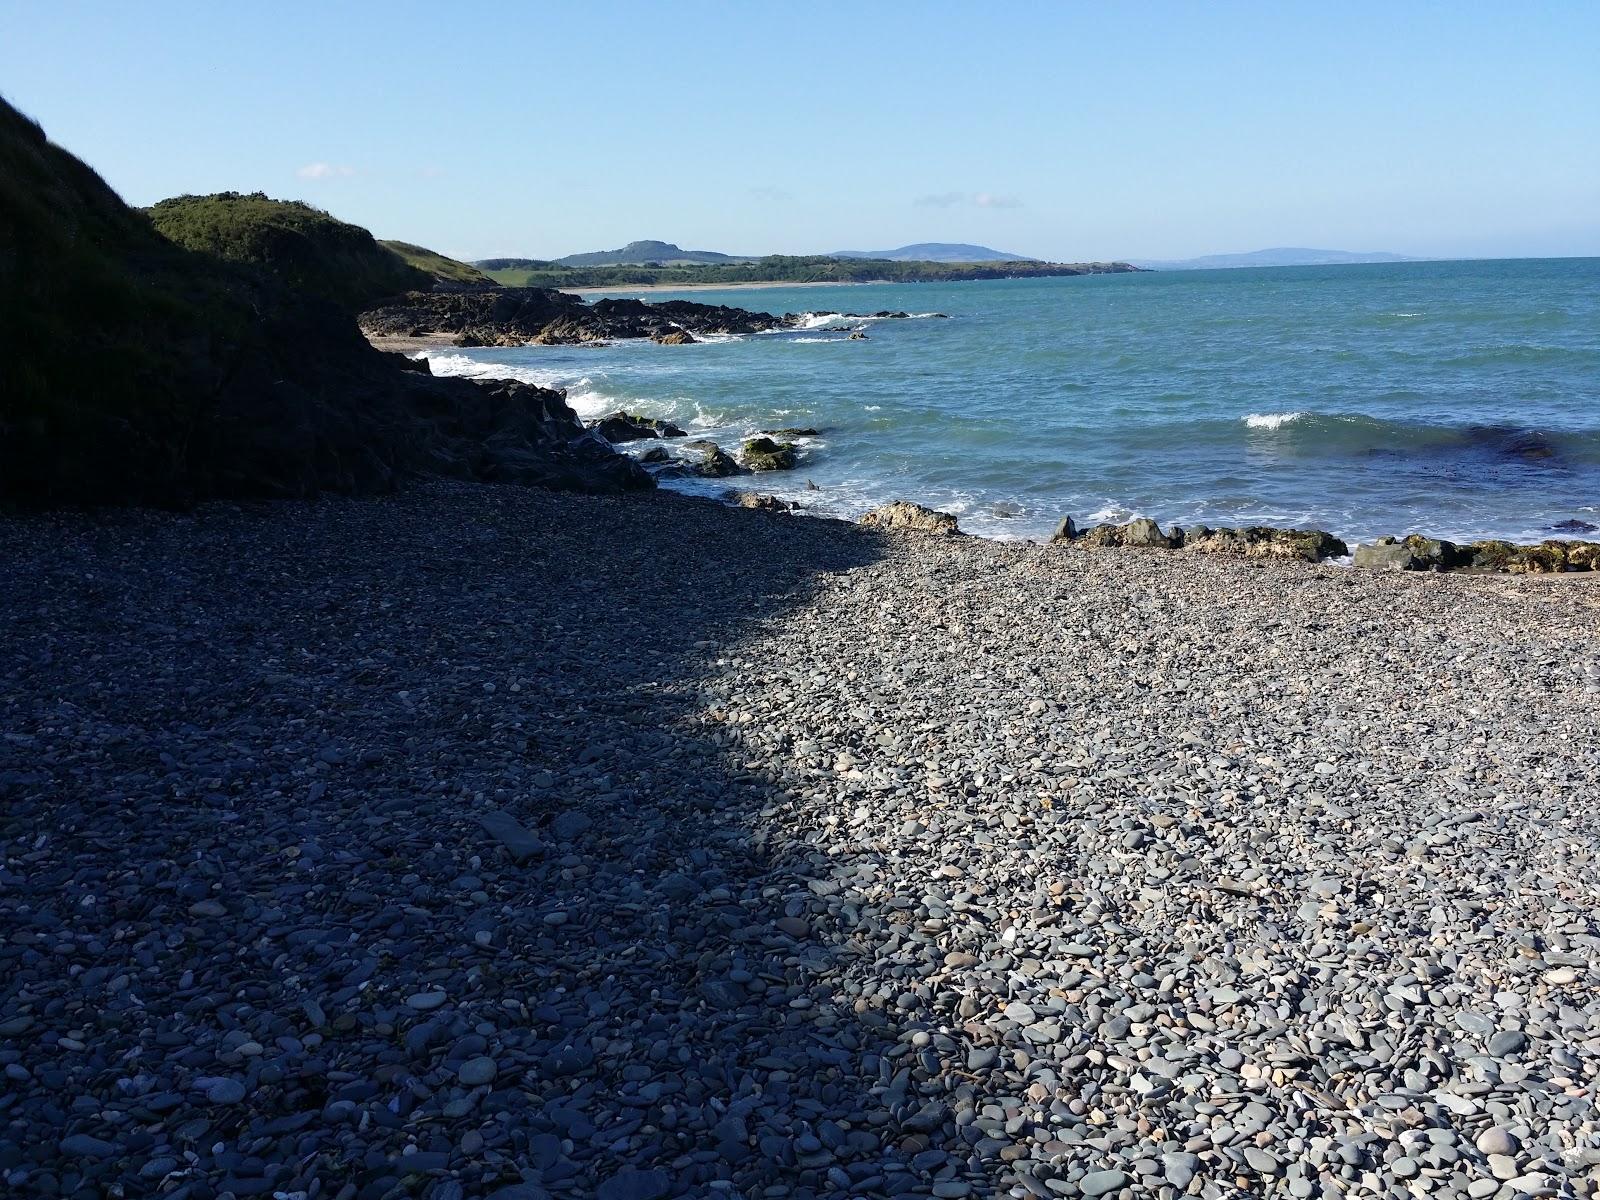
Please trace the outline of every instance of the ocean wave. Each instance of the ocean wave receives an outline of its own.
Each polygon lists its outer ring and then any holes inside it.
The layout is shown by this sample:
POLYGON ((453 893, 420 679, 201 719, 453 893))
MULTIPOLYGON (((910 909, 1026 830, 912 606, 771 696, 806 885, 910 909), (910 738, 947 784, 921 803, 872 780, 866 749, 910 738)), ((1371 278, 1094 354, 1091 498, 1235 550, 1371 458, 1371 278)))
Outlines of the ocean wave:
POLYGON ((565 392, 567 403, 578 416, 587 418, 599 416, 623 406, 623 401, 599 388, 587 374, 574 379, 559 372, 499 362, 486 362, 461 354, 444 351, 423 353, 434 375, 475 379, 508 379, 565 392))
POLYGON ((1258 429, 1276 430, 1289 423, 1300 419, 1307 414, 1299 411, 1278 413, 1252 413, 1243 418, 1244 422, 1248 427, 1258 429))
POLYGON ((1600 464, 1600 429, 1550 429, 1508 422, 1450 423, 1375 417, 1363 414, 1329 414, 1302 411, 1283 413, 1252 413, 1240 419, 1248 429, 1275 434, 1270 440, 1260 439, 1274 451, 1305 456, 1403 453, 1416 456, 1445 455, 1476 457, 1489 461, 1557 466, 1573 463, 1600 464))

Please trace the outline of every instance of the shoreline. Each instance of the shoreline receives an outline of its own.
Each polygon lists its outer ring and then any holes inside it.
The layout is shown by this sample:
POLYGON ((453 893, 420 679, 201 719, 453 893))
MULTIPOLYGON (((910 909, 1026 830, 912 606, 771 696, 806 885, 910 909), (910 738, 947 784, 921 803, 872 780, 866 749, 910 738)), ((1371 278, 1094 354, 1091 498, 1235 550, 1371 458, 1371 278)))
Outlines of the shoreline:
POLYGON ((1454 1192, 1502 1167, 1581 1182, 1596 1111, 1569 1093, 1529 1086, 1504 1106, 1481 1080, 1559 1058, 1569 1078, 1594 1078, 1597 964, 1587 936, 1536 935, 1600 909, 1600 880, 1580 847, 1600 843, 1600 669, 1591 656, 1596 593, 1308 569, 1302 563, 1195 558, 1173 572, 1159 555, 895 534, 648 493, 602 498, 504 485, 430 482, 388 496, 0 518, 0 553, 31 586, 1 592, 0 796, 19 855, 0 902, 14 945, 2 1043, 19 1051, 10 1136, 59 1176, 92 1153, 108 1180, 181 1155, 190 1186, 244 1193, 238 1146, 275 1165, 284 1193, 365 1184, 350 1162, 395 1163, 479 1197, 513 1185, 571 1198, 644 1175, 654 1195, 775 1194, 804 1175, 790 1148, 811 1129, 838 1130, 825 1161, 877 1196, 1005 1196, 1028 1181, 1135 1175, 1146 1160, 1195 1191, 1274 1190, 1288 1174, 1333 1192, 1348 1164, 1322 1146, 1367 1146, 1392 1094, 1456 1153, 1433 1169, 1454 1192), (1394 1045, 1445 1045, 1419 1088, 1411 1054, 1376 1055, 1340 1030, 1380 1028, 1394 1045), (1243 1142, 1204 1134, 1249 1103, 1258 1130, 1243 1142), (1294 980, 1326 990, 1338 1007, 1284 1001, 1294 980), (741 1079, 739 1107, 698 1103, 741 1079), (537 1185, 516 1172, 537 1146, 537 1185), (130 1110, 145 1138, 126 1150, 130 1110))
POLYGON ((649 284, 606 286, 559 287, 552 289, 572 294, 677 291, 733 291, 799 288, 860 287, 882 286, 898 282, 891 280, 865 280, 867 281, 807 282, 757 281, 737 283, 649 284))

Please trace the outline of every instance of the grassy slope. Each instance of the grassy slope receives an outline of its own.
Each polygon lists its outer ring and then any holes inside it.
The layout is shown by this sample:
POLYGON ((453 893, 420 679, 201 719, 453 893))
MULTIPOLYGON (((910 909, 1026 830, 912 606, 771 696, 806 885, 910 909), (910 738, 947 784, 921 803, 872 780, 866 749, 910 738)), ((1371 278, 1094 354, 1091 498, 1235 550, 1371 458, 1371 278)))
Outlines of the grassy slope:
POLYGON ((437 280, 450 285, 485 287, 494 285, 494 281, 477 268, 413 244, 395 240, 384 240, 377 243, 382 247, 396 254, 412 267, 428 274, 437 280))
POLYGON ((213 348, 246 336, 253 314, 249 286, 223 269, 205 269, 195 256, 164 239, 144 216, 128 208, 92 169, 48 141, 38 125, 0 100, 0 327, 17 350, 0 374, 0 495, 47 497, 56 490, 93 495, 92 481, 137 470, 155 477, 171 471, 199 399, 225 383, 222 373, 208 370, 213 348))
POLYGON ((431 287, 433 278, 378 244, 367 230, 341 221, 303 202, 274 200, 262 194, 221 193, 207 196, 184 196, 162 201, 146 211, 157 230, 182 247, 266 270, 293 288, 323 297, 355 311, 389 296, 431 287))

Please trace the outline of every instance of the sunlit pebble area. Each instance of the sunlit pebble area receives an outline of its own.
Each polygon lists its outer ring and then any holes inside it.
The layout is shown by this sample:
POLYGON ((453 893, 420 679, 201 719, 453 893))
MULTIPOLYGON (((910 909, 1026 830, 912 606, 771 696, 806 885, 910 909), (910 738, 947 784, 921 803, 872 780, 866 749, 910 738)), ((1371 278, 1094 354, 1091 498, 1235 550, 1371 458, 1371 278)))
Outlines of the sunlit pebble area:
POLYGON ((0 522, 0 730, 0 998, 0 1177, 11 1194, 663 1200, 667 1197, 1525 1196, 1592 1195, 1600 1167, 1594 1093, 1600 1062, 1599 942, 1600 587, 1561 578, 1373 575, 1322 567, 898 534, 657 494, 614 500, 441 484, 381 500, 0 522))

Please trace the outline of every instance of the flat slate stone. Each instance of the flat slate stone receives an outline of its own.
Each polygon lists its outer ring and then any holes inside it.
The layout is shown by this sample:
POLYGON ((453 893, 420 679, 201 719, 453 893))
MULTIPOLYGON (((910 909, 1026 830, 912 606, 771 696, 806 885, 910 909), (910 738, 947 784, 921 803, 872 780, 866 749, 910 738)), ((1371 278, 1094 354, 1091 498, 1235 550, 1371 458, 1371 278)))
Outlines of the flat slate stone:
POLYGON ((537 856, 543 852, 543 846, 540 840, 508 813, 502 810, 494 810, 478 817, 482 828, 505 847, 517 863, 537 856))

